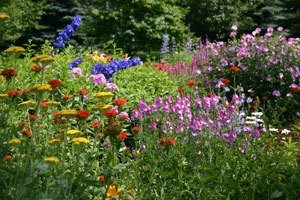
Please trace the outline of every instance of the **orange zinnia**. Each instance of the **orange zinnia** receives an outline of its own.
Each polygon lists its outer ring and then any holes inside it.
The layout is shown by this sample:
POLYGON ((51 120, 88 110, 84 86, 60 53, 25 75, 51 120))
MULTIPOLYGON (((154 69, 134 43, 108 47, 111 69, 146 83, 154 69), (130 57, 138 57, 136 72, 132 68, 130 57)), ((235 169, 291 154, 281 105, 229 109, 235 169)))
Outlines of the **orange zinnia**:
POLYGON ((241 69, 235 66, 231 66, 233 67, 230 67, 229 71, 231 72, 235 72, 235 73, 239 71, 241 69))

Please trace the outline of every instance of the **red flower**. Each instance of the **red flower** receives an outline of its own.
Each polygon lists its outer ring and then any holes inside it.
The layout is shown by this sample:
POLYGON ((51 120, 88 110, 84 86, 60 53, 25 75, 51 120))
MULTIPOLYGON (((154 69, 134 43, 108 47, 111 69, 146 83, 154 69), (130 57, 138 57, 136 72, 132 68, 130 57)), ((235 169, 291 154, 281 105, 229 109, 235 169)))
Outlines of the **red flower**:
POLYGON ((140 127, 138 126, 136 126, 131 129, 134 131, 139 132, 140 131, 140 127))
POLYGON ((13 158, 11 155, 6 155, 4 158, 5 161, 10 160, 13 158))
POLYGON ((207 97, 211 97, 213 95, 211 93, 207 93, 206 95, 207 97))
POLYGON ((36 72, 38 72, 42 70, 42 67, 38 65, 33 66, 31 67, 31 71, 36 72))
POLYGON ((35 120, 37 117, 37 115, 35 114, 29 114, 29 119, 31 120, 35 120))
POLYGON ((197 83, 194 81, 188 81, 185 83, 189 86, 197 86, 197 83))
POLYGON ((43 107, 47 107, 47 100, 44 100, 39 104, 43 107))
POLYGON ((127 103, 126 99, 122 98, 117 98, 119 99, 114 99, 113 102, 115 105, 120 106, 126 105, 127 103))
POLYGON ((99 121, 97 120, 93 120, 90 124, 90 126, 96 128, 100 128, 101 126, 99 121))
POLYGON ((60 87, 62 84, 61 80, 57 79, 51 79, 53 80, 49 80, 48 83, 49 84, 51 85, 52 89, 54 89, 60 87))
POLYGON ((77 93, 83 96, 88 94, 88 91, 85 89, 82 88, 78 90, 77 93))
POLYGON ((291 91, 297 93, 295 92, 300 92, 300 87, 290 87, 290 89, 291 91))
POLYGON ((160 144, 165 147, 172 145, 175 145, 176 143, 176 141, 171 137, 168 137, 164 138, 160 138, 159 141, 160 144))
POLYGON ((180 93, 184 93, 186 90, 184 88, 180 87, 178 89, 179 94, 180 93))
POLYGON ((231 72, 235 72, 235 73, 239 71, 241 69, 235 66, 231 66, 233 67, 230 67, 229 71, 231 72))
POLYGON ((225 78, 222 80, 222 82, 223 84, 228 85, 230 82, 230 80, 225 78))
POLYGON ((114 117, 118 114, 116 110, 110 109, 111 110, 106 110, 104 114, 106 117, 114 117))
POLYGON ((84 110, 77 110, 77 114, 78 118, 82 119, 85 118, 89 117, 90 113, 88 111, 84 110))
POLYGON ((121 132, 120 135, 119 133, 117 137, 121 140, 125 140, 127 137, 127 135, 125 131, 121 132))
POLYGON ((64 95, 62 98, 65 100, 71 99, 72 97, 72 95, 68 94, 64 95))
POLYGON ((260 102, 257 98, 256 100, 254 100, 253 99, 252 104, 260 104, 260 102))
POLYGON ((25 88, 20 91, 21 95, 27 94, 31 92, 30 91, 28 88, 25 88))
POLYGON ((13 69, 5 68, 7 69, 5 69, 1 72, 1 76, 2 74, 5 78, 6 76, 6 79, 10 80, 12 77, 17 76, 17 74, 15 70, 13 69))
POLYGON ((7 94, 12 97, 16 97, 20 96, 20 92, 18 90, 12 89, 14 90, 10 90, 6 91, 6 95, 7 94))
POLYGON ((120 133, 122 130, 122 126, 120 124, 113 122, 113 123, 107 126, 103 133, 105 134, 116 135, 120 134, 120 133))
POLYGON ((100 175, 98 178, 99 181, 104 182, 105 178, 103 175, 100 175))
POLYGON ((31 133, 30 129, 27 129, 25 128, 20 131, 23 135, 25 135, 29 137, 32 135, 32 131, 31 133))

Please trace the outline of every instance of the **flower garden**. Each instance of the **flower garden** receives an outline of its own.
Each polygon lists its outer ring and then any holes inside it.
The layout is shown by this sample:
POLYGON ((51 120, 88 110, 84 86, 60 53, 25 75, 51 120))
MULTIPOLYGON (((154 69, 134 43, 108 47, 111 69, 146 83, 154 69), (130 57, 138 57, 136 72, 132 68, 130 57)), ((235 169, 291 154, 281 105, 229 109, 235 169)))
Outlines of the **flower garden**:
POLYGON ((300 38, 287 38, 281 34, 282 28, 275 30, 270 28, 264 32, 258 28, 250 34, 244 34, 240 39, 236 38, 237 26, 232 26, 231 40, 227 42, 218 41, 201 43, 194 49, 176 54, 164 53, 165 60, 157 62, 143 61, 138 57, 131 57, 121 52, 110 55, 102 52, 90 52, 82 48, 65 44, 80 25, 82 19, 78 16, 58 35, 55 44, 46 43, 37 49, 32 43, 22 46, 12 46, 1 52, 0 67, 0 169, 1 173, 0 186, 0 199, 205 199, 300 199, 299 141, 300 131, 299 119, 300 113, 300 38))

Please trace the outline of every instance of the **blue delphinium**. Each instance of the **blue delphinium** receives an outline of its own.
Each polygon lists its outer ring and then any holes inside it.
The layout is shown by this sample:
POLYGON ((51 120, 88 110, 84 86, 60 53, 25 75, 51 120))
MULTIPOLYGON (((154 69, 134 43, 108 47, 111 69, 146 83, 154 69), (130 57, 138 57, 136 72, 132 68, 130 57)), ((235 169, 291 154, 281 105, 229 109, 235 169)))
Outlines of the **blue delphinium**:
POLYGON ((71 23, 66 26, 63 31, 59 33, 54 44, 54 47, 57 48, 63 48, 65 45, 65 41, 67 41, 72 35, 75 31, 80 25, 81 21, 81 17, 78 15, 76 15, 73 19, 71 23))
POLYGON ((82 63, 82 59, 83 58, 79 57, 78 58, 69 63, 69 70, 73 70, 71 69, 78 67, 78 65, 82 63))
POLYGON ((104 65, 100 63, 94 65, 91 69, 91 74, 98 74, 100 73, 104 75, 106 79, 110 79, 113 75, 115 73, 120 70, 125 69, 129 67, 135 66, 141 64, 141 60, 139 57, 135 57, 135 58, 119 60, 112 60, 108 65, 104 65))
POLYGON ((164 34, 163 39, 161 50, 161 56, 163 60, 167 60, 167 55, 169 52, 169 36, 167 35, 165 35, 164 34))

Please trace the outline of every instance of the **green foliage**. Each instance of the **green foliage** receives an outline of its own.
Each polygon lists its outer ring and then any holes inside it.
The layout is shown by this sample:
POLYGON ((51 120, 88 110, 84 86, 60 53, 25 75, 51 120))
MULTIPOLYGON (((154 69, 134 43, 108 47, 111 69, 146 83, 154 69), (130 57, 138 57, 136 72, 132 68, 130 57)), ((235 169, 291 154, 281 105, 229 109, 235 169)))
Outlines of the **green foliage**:
POLYGON ((227 37, 230 31, 230 27, 234 24, 238 26, 241 30, 241 32, 244 32, 254 28, 255 24, 251 13, 255 11, 265 0, 258 0, 244 1, 240 0, 236 1, 226 0, 227 1, 221 0, 191 0, 186 4, 189 8, 189 13, 187 16, 187 22, 190 26, 192 32, 195 32, 197 36, 201 36, 203 38, 208 37, 208 39, 223 39, 227 37))
POLYGON ((85 25, 84 29, 87 34, 86 44, 89 45, 99 44, 103 47, 108 42, 112 40, 120 47, 129 53, 141 50, 148 52, 160 49, 163 35, 167 33, 170 37, 174 37, 179 44, 186 40, 188 31, 183 22, 186 14, 186 10, 168 1, 139 0, 133 1, 107 1, 99 0, 94 2, 96 5, 89 6, 86 12, 85 25))
POLYGON ((127 107, 128 111, 132 110, 137 107, 140 100, 143 99, 147 102, 153 102, 158 97, 163 97, 169 94, 176 94, 178 88, 180 84, 181 79, 177 77, 173 77, 169 76, 166 72, 156 70, 154 67, 146 63, 144 65, 126 69, 118 72, 114 75, 114 82, 120 89, 118 96, 122 97, 127 99, 128 103, 127 107))
POLYGON ((285 29, 286 33, 292 35, 297 36, 299 35, 300 21, 300 1, 296 0, 267 0, 260 9, 255 12, 254 15, 257 18, 255 19, 258 24, 258 26, 264 28, 281 26, 285 29))
POLYGON ((47 4, 45 0, 40 1, 26 0, 5 0, 0 2, 0 12, 8 14, 10 18, 6 20, 4 24, 1 24, 0 29, 0 46, 7 46, 11 42, 15 43, 17 40, 29 32, 33 30, 38 30, 42 28, 42 27, 39 23, 42 17, 45 13, 45 9, 47 9, 49 5, 47 4))

